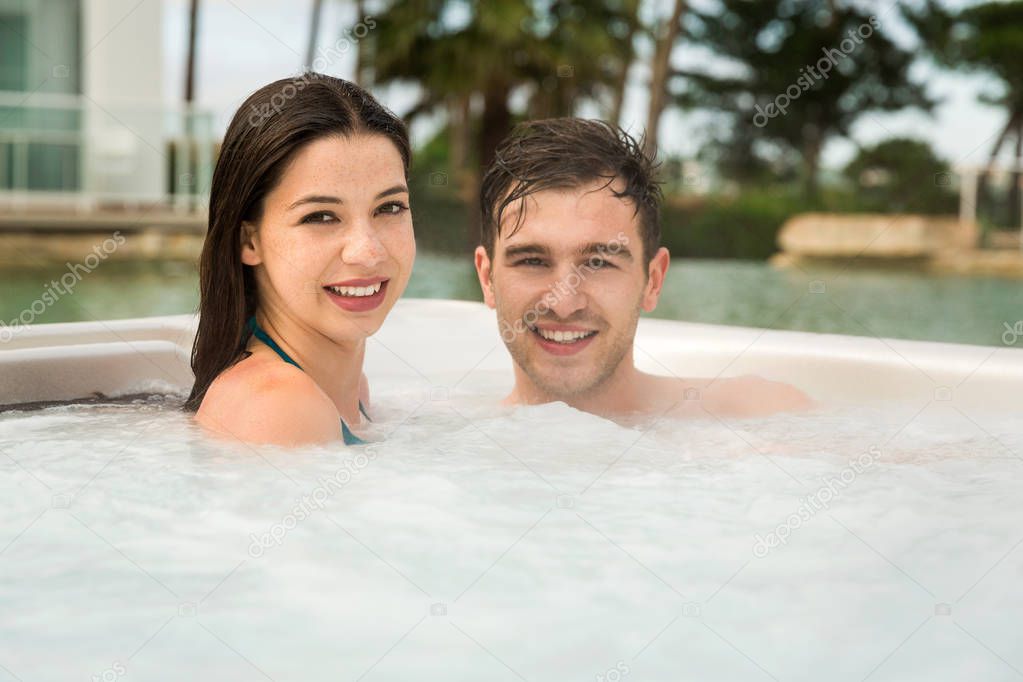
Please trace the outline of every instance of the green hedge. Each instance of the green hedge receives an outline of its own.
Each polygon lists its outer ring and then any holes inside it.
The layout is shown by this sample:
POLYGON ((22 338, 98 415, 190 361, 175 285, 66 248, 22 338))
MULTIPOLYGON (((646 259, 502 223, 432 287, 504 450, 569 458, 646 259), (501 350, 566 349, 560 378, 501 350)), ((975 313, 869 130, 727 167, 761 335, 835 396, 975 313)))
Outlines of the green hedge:
POLYGON ((722 197, 709 197, 701 201, 682 204, 668 200, 662 212, 662 242, 671 252, 674 257, 765 259, 777 251, 776 238, 779 230, 788 217, 808 209, 805 203, 785 194, 757 191, 743 193, 734 198, 722 197))
MULTIPOLYGON (((880 207, 861 192, 842 189, 826 189, 813 201, 805 199, 795 187, 746 187, 734 196, 717 195, 667 198, 662 211, 662 243, 668 247, 674 257, 730 259, 766 259, 778 251, 776 240, 781 226, 793 215, 813 211, 852 213, 878 211, 880 207)), ((465 193, 452 184, 441 170, 431 174, 421 170, 410 178, 417 240, 420 250, 450 253, 469 253, 478 242, 475 209, 464 199, 465 193)))

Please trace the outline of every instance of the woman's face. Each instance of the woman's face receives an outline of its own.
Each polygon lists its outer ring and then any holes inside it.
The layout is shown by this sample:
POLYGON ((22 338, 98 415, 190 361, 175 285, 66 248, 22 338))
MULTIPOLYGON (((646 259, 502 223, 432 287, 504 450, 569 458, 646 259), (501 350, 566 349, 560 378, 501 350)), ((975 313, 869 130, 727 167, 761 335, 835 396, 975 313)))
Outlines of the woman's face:
POLYGON ((300 150, 285 169, 279 184, 264 198, 264 208, 258 225, 246 225, 241 255, 243 263, 254 266, 261 308, 273 317, 284 316, 293 322, 317 331, 334 340, 358 340, 375 333, 406 287, 415 256, 415 244, 402 156, 394 144, 381 134, 359 134, 351 136, 330 136, 313 141, 300 150))

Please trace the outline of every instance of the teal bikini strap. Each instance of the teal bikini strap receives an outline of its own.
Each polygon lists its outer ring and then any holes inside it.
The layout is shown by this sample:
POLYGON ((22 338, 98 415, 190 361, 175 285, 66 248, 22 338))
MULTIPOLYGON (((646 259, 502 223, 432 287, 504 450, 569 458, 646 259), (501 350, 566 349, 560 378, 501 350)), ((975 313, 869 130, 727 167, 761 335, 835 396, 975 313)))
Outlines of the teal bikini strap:
POLYGON ((257 323, 255 315, 248 320, 248 327, 254 336, 274 351, 282 359, 286 362, 296 367, 301 370, 301 366, 290 357, 257 323))
MULTIPOLYGON (((247 326, 254 336, 270 348, 283 360, 301 370, 301 366, 290 357, 258 324, 254 315, 248 321, 247 326)), ((346 445, 357 445, 366 444, 366 441, 354 434, 341 418, 342 437, 346 445)), ((359 409, 362 414, 367 420, 372 421, 366 411, 360 399, 358 405, 359 409)))
POLYGON ((342 418, 341 424, 343 440, 346 445, 362 445, 368 442, 356 435, 351 431, 342 418))

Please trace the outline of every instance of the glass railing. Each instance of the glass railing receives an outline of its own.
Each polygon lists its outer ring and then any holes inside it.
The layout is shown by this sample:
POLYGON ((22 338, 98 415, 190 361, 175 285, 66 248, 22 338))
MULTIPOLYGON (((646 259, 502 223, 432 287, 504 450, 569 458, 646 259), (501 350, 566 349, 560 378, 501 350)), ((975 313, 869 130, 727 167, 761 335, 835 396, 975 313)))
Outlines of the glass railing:
POLYGON ((219 142, 211 113, 192 109, 130 104, 99 103, 85 96, 32 93, 0 92, 0 200, 55 202, 71 201, 77 204, 131 204, 159 202, 188 209, 202 205, 208 193, 219 142))

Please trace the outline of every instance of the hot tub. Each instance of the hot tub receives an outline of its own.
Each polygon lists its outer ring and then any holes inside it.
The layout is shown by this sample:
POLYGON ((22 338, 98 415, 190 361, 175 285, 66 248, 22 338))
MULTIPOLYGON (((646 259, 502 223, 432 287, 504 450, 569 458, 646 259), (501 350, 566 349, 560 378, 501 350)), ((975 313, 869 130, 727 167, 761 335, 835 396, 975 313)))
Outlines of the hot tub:
POLYGON ((496 404, 511 385, 510 363, 490 311, 480 304, 402 299, 366 352, 374 399, 370 446, 287 450, 208 438, 177 408, 190 383, 188 360, 195 321, 191 316, 36 326, 14 337, 0 354, 0 537, 0 679, 49 680, 85 679, 460 680, 1015 679, 1023 668, 1023 495, 1023 418, 1016 404, 1023 381, 1023 351, 642 320, 637 341, 637 364, 652 372, 710 376, 752 373, 797 384, 821 403, 812 413, 739 420, 717 417, 618 425, 559 404, 509 409, 496 404))

